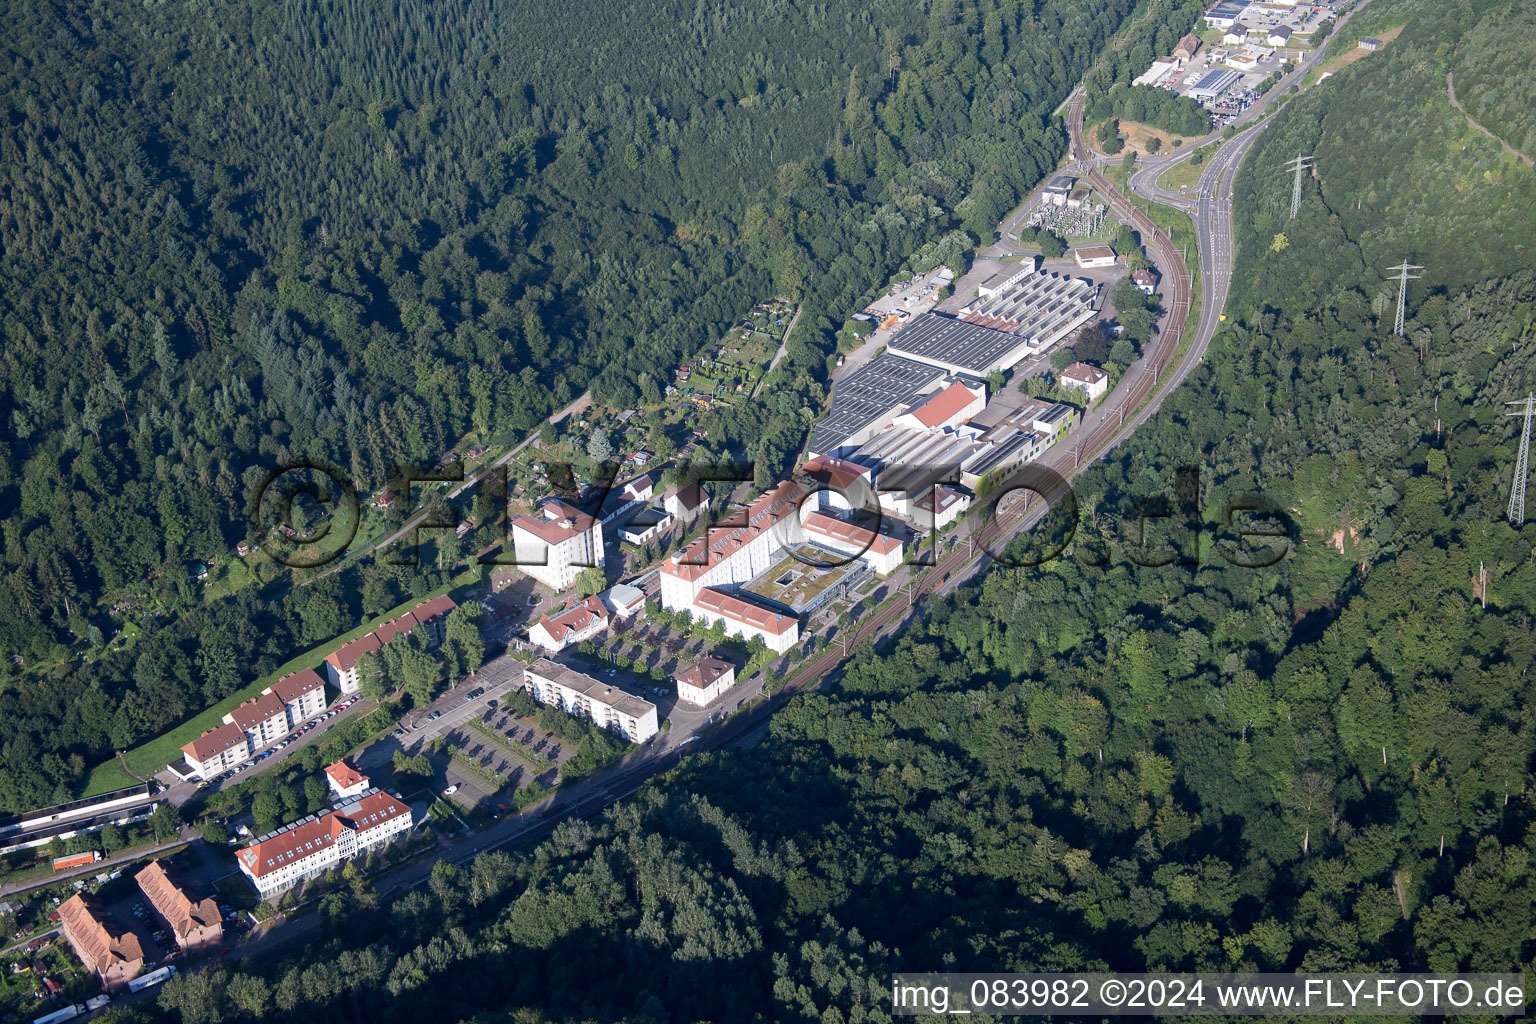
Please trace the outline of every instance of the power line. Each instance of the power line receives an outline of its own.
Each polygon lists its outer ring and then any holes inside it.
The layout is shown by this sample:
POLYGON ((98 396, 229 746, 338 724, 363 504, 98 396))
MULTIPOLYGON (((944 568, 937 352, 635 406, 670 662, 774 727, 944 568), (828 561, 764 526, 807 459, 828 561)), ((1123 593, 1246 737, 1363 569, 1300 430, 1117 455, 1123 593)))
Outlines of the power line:
POLYGON ((1284 165, 1286 169, 1294 170, 1294 180, 1290 216, 1291 221, 1296 218, 1299 208, 1303 176, 1303 172, 1311 169, 1314 165, 1311 157, 1299 155, 1284 165))
POLYGON ((1523 524, 1525 516, 1525 491, 1529 465, 1529 453, 1533 416, 1536 412, 1536 395, 1528 394, 1527 398, 1505 404, 1518 407, 1517 411, 1505 413, 1509 416, 1522 416, 1524 420, 1521 441, 1517 457, 1508 510, 1508 518, 1510 523, 1518 528, 1523 524))
POLYGON ((1423 276, 1409 273, 1413 270, 1423 269, 1423 267, 1407 264, 1405 260, 1402 264, 1386 269, 1398 272, 1399 286, 1394 332, 1398 336, 1403 336, 1405 327, 1405 309, 1407 282, 1412 279, 1417 279, 1423 276))

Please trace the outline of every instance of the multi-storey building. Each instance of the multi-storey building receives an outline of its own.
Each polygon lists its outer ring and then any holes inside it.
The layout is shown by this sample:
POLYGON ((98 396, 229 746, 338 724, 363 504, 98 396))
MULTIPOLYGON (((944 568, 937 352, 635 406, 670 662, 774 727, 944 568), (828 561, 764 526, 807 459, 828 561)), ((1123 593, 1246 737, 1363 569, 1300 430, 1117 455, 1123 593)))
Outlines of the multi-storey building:
POLYGON ((385 622, 369 633, 342 646, 325 657, 324 662, 329 681, 344 695, 356 693, 360 687, 359 663, 364 656, 374 654, 386 643, 400 636, 420 631, 430 647, 439 646, 445 638, 446 618, 458 606, 451 598, 443 595, 425 601, 395 619, 385 622))
POLYGON ((837 552, 864 559, 878 575, 888 575, 901 565, 903 557, 903 545, 899 539, 851 522, 816 512, 810 514, 803 520, 802 527, 807 537, 818 544, 837 552))
POLYGON ((707 532, 663 564, 660 571, 661 604, 670 610, 687 611, 706 622, 722 622, 729 633, 747 638, 760 636, 771 649, 781 652, 798 640, 798 622, 732 591, 774 565, 777 550, 800 539, 797 512, 806 492, 795 481, 785 481, 756 499, 744 511, 707 532))
POLYGON ((207 779, 235 767, 250 757, 251 747, 243 729, 233 724, 224 724, 203 734, 182 747, 183 754, 193 776, 207 779))
POLYGON ((645 699, 549 660, 542 658, 525 667, 525 688, 538 702, 558 707, 573 715, 586 718, 637 743, 643 743, 660 731, 656 707, 645 699))
POLYGON ((94 896, 76 894, 62 904, 58 910, 61 927, 65 938, 84 965, 99 977, 104 987, 110 992, 123 988, 138 975, 144 964, 144 952, 134 932, 120 930, 94 896))
POLYGON ((222 941, 222 922, 217 903, 210 897, 194 902, 166 871, 160 861, 153 861, 134 877, 153 911, 161 919, 183 953, 192 954, 218 946, 222 941))
POLYGON ((225 724, 235 724, 247 735, 251 750, 259 750, 282 740, 290 732, 288 709, 281 699, 268 690, 257 697, 240 705, 232 712, 222 717, 225 724))
POLYGON ((677 674, 675 678, 679 699, 700 706, 706 705, 720 696, 735 682, 735 667, 729 662, 713 656, 705 656, 700 661, 677 674))
POLYGON ((326 767, 327 782, 336 802, 342 803, 362 795, 370 788, 370 778, 359 771, 350 761, 344 759, 326 767))
POLYGON ((325 682, 315 670, 307 668, 285 676, 270 687, 263 690, 263 694, 273 694, 285 704, 289 728, 294 730, 303 722, 323 712, 327 705, 325 694, 325 682))
POLYGON ((557 653, 567 647, 592 637, 607 629, 610 623, 609 611, 599 596, 592 596, 573 608, 558 615, 544 615, 529 630, 529 639, 553 653, 557 653))
POLYGON ((380 848, 412 826, 411 806, 393 793, 372 789, 359 798, 323 815, 306 817, 260 839, 237 852, 237 865, 265 899, 347 860, 380 848))
POLYGON ((546 501, 534 513, 517 517, 511 525, 517 567, 531 577, 558 591, 573 586, 577 573, 583 568, 600 567, 605 563, 601 523, 563 500, 546 501))

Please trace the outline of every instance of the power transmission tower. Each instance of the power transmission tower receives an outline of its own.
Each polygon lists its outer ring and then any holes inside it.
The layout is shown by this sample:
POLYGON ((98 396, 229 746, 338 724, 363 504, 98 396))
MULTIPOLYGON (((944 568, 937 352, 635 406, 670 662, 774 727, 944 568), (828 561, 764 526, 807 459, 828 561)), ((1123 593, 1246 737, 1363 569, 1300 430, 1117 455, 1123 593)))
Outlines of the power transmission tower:
POLYGON ((1505 414, 1523 416, 1524 420, 1520 447, 1518 452, 1508 511, 1508 520, 1516 527, 1522 526, 1525 516, 1525 489, 1529 466, 1529 454, 1533 414, 1536 414, 1536 395, 1528 394, 1526 399, 1506 404, 1518 407, 1517 411, 1505 414))
POLYGON ((1407 282, 1412 279, 1417 279, 1423 276, 1409 273, 1413 270, 1424 269, 1420 266, 1405 263, 1386 269, 1398 272, 1399 286, 1394 333, 1398 336, 1404 336, 1405 320, 1405 309, 1407 282))
POLYGON ((1296 218, 1299 209, 1303 176, 1303 172, 1312 168, 1311 157, 1299 155, 1284 165, 1288 169, 1294 170, 1294 181, 1290 215, 1291 221, 1296 218))

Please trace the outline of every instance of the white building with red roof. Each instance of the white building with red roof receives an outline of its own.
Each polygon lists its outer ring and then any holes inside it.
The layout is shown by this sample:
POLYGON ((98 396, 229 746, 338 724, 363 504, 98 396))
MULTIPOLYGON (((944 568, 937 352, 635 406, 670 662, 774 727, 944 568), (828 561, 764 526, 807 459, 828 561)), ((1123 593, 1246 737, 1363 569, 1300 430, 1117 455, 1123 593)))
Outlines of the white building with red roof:
POLYGON ((611 622, 609 610, 598 596, 591 596, 573 608, 556 615, 544 615, 529 630, 529 639, 552 653, 557 653, 569 646, 577 644, 606 630, 611 622))
POLYGON ((712 655, 707 655, 692 666, 677 673, 675 677, 679 699, 702 707, 721 696, 735 682, 736 674, 735 665, 712 655))
POLYGON ((801 473, 812 482, 812 493, 820 507, 837 510, 871 507, 878 505, 874 487, 874 472, 869 466, 832 456, 817 455, 802 466, 801 473))
POLYGON ((385 622, 369 633, 342 646, 325 657, 324 662, 329 681, 344 695, 356 693, 359 688, 359 663, 363 656, 376 653, 383 645, 396 637, 413 633, 420 630, 429 647, 439 646, 445 638, 447 616, 458 606, 445 594, 422 602, 409 611, 394 619, 385 622))
POLYGON ((307 668, 283 677, 271 686, 262 691, 263 695, 274 695, 284 703, 290 730, 296 728, 303 722, 323 712, 327 705, 324 680, 313 668, 307 668))
POLYGON ((797 523, 796 513, 805 493, 794 481, 785 481, 756 499, 742 512, 732 515, 665 561, 660 570, 661 604, 671 610, 690 610, 698 594, 706 588, 746 583, 773 564, 773 556, 777 549, 796 539, 791 531, 797 523))
POLYGON ((370 779, 349 761, 345 759, 325 767, 327 783, 336 801, 343 802, 363 795, 370 787, 370 779))
POLYGON ((282 740, 290 731, 286 704, 269 689, 257 697, 240 704, 234 711, 223 715, 224 724, 235 724, 244 731, 254 752, 282 740))
POLYGON ((237 852, 237 865, 265 899, 348 860, 382 847, 413 824, 411 808, 403 799, 388 791, 370 790, 359 798, 323 815, 306 817, 260 839, 237 852))
POLYGON ((885 576, 899 568, 903 560, 903 545, 899 539, 851 522, 813 511, 803 519, 802 528, 807 538, 822 546, 866 561, 878 575, 885 576))
POLYGON ((710 587, 700 591, 690 610, 696 618, 710 625, 719 622, 723 624, 726 634, 749 640, 755 637, 761 638, 767 647, 776 653, 783 653, 795 645, 799 638, 799 624, 797 618, 748 599, 744 596, 710 587))
POLYGON ((574 584, 578 572, 583 568, 600 567, 605 563, 601 523, 563 500, 555 499, 546 502, 532 513, 514 518, 511 527, 517 569, 558 592, 574 584))
POLYGON ((911 503, 911 517, 918 526, 925 530, 942 530, 955 521, 971 504, 971 497, 964 492, 939 484, 930 491, 911 503))
POLYGON ((986 390, 984 386, 972 387, 957 381, 928 397, 895 420, 892 426, 926 430, 947 430, 960 426, 983 410, 986 405, 986 390))
POLYGON ((181 748, 193 776, 208 779, 240 764, 250 757, 251 749, 245 731, 236 725, 227 723, 206 732, 181 748))

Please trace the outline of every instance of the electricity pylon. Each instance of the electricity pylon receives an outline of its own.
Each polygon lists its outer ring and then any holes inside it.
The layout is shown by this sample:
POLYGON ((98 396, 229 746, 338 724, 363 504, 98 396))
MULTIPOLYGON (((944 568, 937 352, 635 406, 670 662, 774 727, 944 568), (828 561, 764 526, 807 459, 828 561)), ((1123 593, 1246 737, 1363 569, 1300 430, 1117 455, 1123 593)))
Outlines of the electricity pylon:
POLYGON ((1521 441, 1517 457, 1508 512, 1508 518, 1511 524, 1517 527, 1522 526, 1525 516, 1525 489, 1529 466, 1529 453, 1533 416, 1536 412, 1536 395, 1528 394, 1527 399, 1506 403, 1518 407, 1517 411, 1505 413, 1510 416, 1522 416, 1524 420, 1521 441))
POLYGON ((1397 336, 1403 336, 1405 327, 1405 310, 1407 282, 1412 279, 1417 279, 1423 275, 1410 274, 1412 270, 1424 269, 1423 267, 1407 264, 1405 260, 1403 264, 1386 269, 1398 272, 1400 288, 1397 302, 1394 332, 1397 336))
POLYGON ((1311 157, 1299 155, 1284 165, 1288 169, 1294 169, 1294 180, 1290 216, 1291 221, 1295 219, 1299 210, 1303 172, 1310 169, 1314 166, 1311 157))

